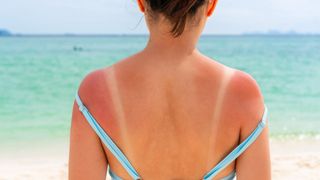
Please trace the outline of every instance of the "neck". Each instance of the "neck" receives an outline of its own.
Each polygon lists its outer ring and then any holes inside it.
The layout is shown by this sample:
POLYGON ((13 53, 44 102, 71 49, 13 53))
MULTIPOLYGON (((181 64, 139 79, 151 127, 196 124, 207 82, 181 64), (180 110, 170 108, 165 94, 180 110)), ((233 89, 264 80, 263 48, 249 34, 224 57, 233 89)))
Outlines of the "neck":
POLYGON ((196 45, 198 40, 198 36, 191 32, 185 32, 180 36, 176 38, 174 38, 169 34, 158 32, 153 31, 150 33, 150 37, 146 47, 144 51, 160 58, 162 62, 167 61, 174 63, 188 60, 191 56, 197 52, 196 45))

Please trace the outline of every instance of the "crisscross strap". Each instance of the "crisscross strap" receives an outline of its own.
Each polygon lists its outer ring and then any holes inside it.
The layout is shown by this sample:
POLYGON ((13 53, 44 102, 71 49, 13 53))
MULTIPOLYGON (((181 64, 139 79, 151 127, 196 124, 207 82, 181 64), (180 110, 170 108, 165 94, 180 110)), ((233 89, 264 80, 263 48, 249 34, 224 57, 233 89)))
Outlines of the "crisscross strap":
POLYGON ((260 135, 264 128, 266 124, 268 114, 268 110, 265 104, 264 106, 264 113, 262 119, 259 123, 255 130, 239 145, 221 161, 212 169, 204 176, 204 180, 209 180, 216 176, 216 175, 226 167, 232 162, 246 150, 257 138, 260 135))
MULTIPOLYGON (((123 153, 112 140, 105 132, 97 122, 86 107, 82 102, 77 92, 76 95, 76 101, 79 107, 79 109, 82 113, 90 125, 106 146, 118 160, 122 165, 131 177, 136 180, 141 179, 138 174, 129 161, 123 153)), ((209 180, 216 176, 216 175, 226 167, 245 151, 257 138, 260 135, 266 124, 268 114, 268 110, 265 104, 265 108, 263 116, 256 129, 239 145, 221 161, 203 177, 204 180, 209 180)))
POLYGON ((76 101, 79 107, 79 109, 82 113, 90 125, 94 130, 99 137, 106 146, 118 160, 126 170, 129 174, 134 180, 141 179, 136 171, 130 163, 129 161, 123 153, 112 140, 105 132, 88 110, 81 100, 78 93, 76 93, 76 101))

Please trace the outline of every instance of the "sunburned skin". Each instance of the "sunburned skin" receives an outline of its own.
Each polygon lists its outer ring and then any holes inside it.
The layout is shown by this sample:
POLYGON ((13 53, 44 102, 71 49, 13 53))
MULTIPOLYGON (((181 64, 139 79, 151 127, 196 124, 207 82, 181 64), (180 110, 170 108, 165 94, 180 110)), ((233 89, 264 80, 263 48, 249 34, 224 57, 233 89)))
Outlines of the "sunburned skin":
MULTIPOLYGON (((93 71, 84 78, 78 90, 79 95, 96 120, 126 156, 135 169, 143 179, 201 179, 219 162, 250 135, 257 126, 264 112, 264 101, 259 87, 255 80, 247 73, 226 66, 202 54, 196 47, 199 38, 215 1, 213 1, 199 11, 199 16, 203 16, 197 26, 187 27, 181 36, 174 38, 169 34, 168 24, 148 22, 148 14, 145 14, 148 27, 150 31, 150 38, 145 48, 132 56, 125 58, 110 66, 93 71)), ((72 123, 70 139, 69 174, 69 179, 105 179, 108 165, 121 179, 131 179, 131 177, 92 129, 75 103, 72 116, 72 123)), ((238 158, 216 175, 213 179, 221 179, 236 170, 237 179, 244 180, 258 179, 265 180, 271 179, 268 133, 268 127, 265 127, 261 134, 249 148, 238 158)), ((138 4, 145 8, 142 0, 138 4)))

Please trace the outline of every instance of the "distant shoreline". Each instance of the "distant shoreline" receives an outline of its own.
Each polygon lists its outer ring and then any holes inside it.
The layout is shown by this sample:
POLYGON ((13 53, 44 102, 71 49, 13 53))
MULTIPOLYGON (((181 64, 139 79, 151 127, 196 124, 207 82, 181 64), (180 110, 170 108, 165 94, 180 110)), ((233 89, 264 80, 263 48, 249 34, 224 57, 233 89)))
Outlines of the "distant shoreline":
MULTIPOLYGON (((2 28, 0 28, 0 37, 146 37, 150 35, 147 33, 132 33, 134 34, 126 33, 75 33, 71 32, 53 33, 31 33, 15 32, 8 29, 2 28)), ((210 36, 219 37, 241 37, 245 36, 245 37, 249 36, 249 37, 253 36, 264 37, 262 36, 271 37, 287 37, 308 36, 320 36, 320 32, 299 32, 292 30, 286 31, 272 30, 268 30, 266 31, 247 31, 236 33, 227 34, 219 33, 221 34, 215 33, 212 34, 208 33, 204 33, 203 32, 202 37, 210 36)))
MULTIPOLYGON (((121 37, 147 37, 150 35, 146 34, 9 34, 7 35, 0 35, 0 38, 21 37, 72 37, 121 37)), ((320 34, 203 34, 202 37, 313 37, 320 36, 320 34)))

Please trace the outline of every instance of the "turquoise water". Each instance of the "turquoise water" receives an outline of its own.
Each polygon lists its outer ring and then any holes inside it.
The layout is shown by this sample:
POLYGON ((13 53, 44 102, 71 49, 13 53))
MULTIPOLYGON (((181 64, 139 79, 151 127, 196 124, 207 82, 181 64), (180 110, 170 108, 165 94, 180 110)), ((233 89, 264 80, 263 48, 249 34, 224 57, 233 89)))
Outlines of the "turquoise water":
MULTIPOLYGON (((75 93, 82 78, 88 73, 94 69, 110 65, 138 51, 144 47, 147 40, 145 36, 108 36, 104 37, 18 37, 0 38, 0 142, 21 142, 57 140, 67 140, 69 132, 72 106, 75 93), (74 51, 74 46, 83 48, 82 51, 74 51)), ((253 75, 260 85, 270 112, 270 125, 271 135, 275 137, 307 135, 315 136, 320 133, 320 36, 207 36, 203 36, 199 43, 199 50, 225 64, 245 71, 253 75)))

